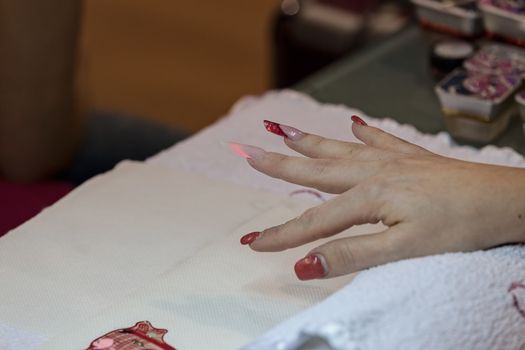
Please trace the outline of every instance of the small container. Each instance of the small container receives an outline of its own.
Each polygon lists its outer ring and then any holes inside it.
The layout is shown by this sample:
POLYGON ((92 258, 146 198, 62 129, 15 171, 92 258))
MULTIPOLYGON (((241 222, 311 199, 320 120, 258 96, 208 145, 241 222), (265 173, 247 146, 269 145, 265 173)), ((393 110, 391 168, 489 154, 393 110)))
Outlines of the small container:
POLYGON ((519 112, 522 123, 524 135, 525 138, 525 90, 515 95, 515 99, 518 104, 519 108, 519 112))
POLYGON ((447 130, 455 138, 482 143, 487 143, 493 140, 501 134, 507 127, 512 116, 516 112, 512 105, 506 108, 508 109, 490 121, 481 120, 471 116, 465 115, 459 113, 455 114, 444 111, 444 117, 447 130))
POLYGON ((421 25, 443 32, 454 35, 464 37, 477 37, 483 33, 483 29, 481 16, 477 8, 476 0, 470 1, 456 1, 434 0, 410 0, 415 6, 418 19, 421 25))
POLYGON ((469 72, 462 69, 457 69, 444 78, 435 88, 443 110, 446 115, 458 115, 467 116, 472 119, 488 122, 494 120, 504 111, 511 101, 510 97, 517 90, 521 84, 521 78, 517 75, 501 75, 485 74, 474 72, 469 72))
POLYGON ((453 70, 462 66, 465 60, 474 54, 475 50, 475 46, 469 42, 461 40, 447 40, 438 42, 432 46, 431 50, 430 59, 433 74, 437 78, 441 79, 453 70))
POLYGON ((520 1, 492 0, 480 0, 478 5, 481 12, 485 27, 488 33, 498 35, 513 43, 521 45, 525 44, 525 7, 520 1))
POLYGON ((498 44, 488 44, 481 47, 481 49, 475 54, 464 62, 463 67, 471 72, 476 72, 488 74, 500 74, 504 75, 517 74, 521 76, 522 78, 525 77, 525 50, 506 45, 498 44))

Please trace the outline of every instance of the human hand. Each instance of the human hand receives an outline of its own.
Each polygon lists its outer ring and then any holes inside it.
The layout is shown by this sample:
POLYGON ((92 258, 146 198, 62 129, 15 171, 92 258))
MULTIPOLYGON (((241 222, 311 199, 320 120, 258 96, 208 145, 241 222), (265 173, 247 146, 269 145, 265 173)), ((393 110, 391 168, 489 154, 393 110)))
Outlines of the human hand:
POLYGON ((329 278, 354 272, 385 263, 403 259, 441 253, 484 249, 508 243, 525 242, 525 169, 488 165, 457 160, 437 155, 366 124, 359 117, 353 117, 352 132, 363 144, 338 141, 303 132, 289 126, 265 121, 267 130, 284 137, 285 145, 307 157, 294 157, 265 151, 254 146, 231 144, 234 151, 245 157, 253 168, 275 178, 339 195, 324 203, 283 224, 243 236, 241 242, 260 252, 274 252, 300 246, 306 243, 335 235, 355 225, 381 222, 388 227, 385 231, 367 235, 332 240, 312 250, 294 266, 299 279, 329 278))

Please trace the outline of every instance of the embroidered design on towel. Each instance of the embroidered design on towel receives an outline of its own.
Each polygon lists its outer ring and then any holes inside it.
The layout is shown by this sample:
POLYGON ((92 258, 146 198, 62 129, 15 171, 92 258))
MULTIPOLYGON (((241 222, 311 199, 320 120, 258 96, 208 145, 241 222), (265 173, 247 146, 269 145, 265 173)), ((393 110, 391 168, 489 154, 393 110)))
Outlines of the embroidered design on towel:
POLYGON ((523 297, 525 293, 525 284, 517 282, 513 282, 509 288, 507 292, 511 293, 513 300, 513 305, 523 318, 525 318, 525 298, 523 297), (521 295, 521 302, 518 293, 521 295))
POLYGON ((319 192, 314 190, 308 189, 299 189, 301 190, 296 190, 289 193, 289 196, 292 197, 302 194, 307 194, 313 196, 322 202, 326 202, 326 200, 323 195, 319 192))
POLYGON ((158 329, 153 327, 149 321, 142 321, 137 323, 132 327, 114 330, 94 340, 86 350, 177 350, 163 341, 164 336, 168 331, 164 329, 158 329))

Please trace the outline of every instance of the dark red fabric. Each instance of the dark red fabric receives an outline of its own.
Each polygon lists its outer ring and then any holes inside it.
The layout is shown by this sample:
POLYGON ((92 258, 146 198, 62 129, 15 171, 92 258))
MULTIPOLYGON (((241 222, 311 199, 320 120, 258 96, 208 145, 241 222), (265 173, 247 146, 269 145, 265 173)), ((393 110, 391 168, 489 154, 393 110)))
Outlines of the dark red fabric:
POLYGON ((0 236, 15 228, 40 212, 44 208, 49 206, 65 195, 74 188, 71 184, 64 182, 46 182, 34 184, 17 184, 8 182, 0 179, 0 236))

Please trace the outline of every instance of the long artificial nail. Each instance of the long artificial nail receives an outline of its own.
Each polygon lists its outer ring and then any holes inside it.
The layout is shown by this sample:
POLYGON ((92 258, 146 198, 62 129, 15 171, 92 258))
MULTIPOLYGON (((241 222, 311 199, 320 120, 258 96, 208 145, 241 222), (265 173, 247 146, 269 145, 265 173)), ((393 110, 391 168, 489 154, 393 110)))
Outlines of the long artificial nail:
POLYGON ((230 149, 236 154, 244 158, 249 159, 258 160, 263 158, 266 152, 262 149, 254 146, 236 143, 229 143, 230 149))
POLYGON ((325 277, 328 272, 326 266, 325 262, 324 257, 318 254, 314 254, 306 257, 296 262, 294 269, 297 276, 300 280, 306 280, 317 279, 325 277))
POLYGON ((260 237, 261 233, 259 232, 251 232, 241 237, 240 242, 243 245, 248 245, 252 243, 260 237))
POLYGON ((355 123, 365 126, 369 125, 366 122, 356 115, 353 115, 351 118, 351 120, 355 123))
POLYGON ((267 120, 264 120, 264 125, 266 130, 277 135, 285 137, 293 141, 297 141, 303 137, 304 133, 297 129, 292 127, 267 120))

